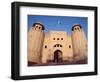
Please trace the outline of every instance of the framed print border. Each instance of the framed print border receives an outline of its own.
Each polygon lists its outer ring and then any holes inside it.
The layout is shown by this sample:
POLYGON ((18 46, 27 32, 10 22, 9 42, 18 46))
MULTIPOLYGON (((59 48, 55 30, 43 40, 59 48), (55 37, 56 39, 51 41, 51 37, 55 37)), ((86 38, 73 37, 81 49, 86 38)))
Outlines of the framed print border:
POLYGON ((97 69, 98 71, 97 66, 98 68, 97 60, 98 62, 97 51, 98 50, 97 47, 98 44, 97 39, 97 21, 98 23, 97 18, 97 7, 91 6, 82 6, 78 5, 80 6, 74 5, 69 5, 53 4, 37 3, 21 2, 12 2, 11 7, 11 78, 15 80, 31 79, 49 78, 65 77, 81 76, 96 75, 97 75, 97 69), (90 10, 94 11, 94 28, 95 26, 94 33, 94 71, 90 72, 85 72, 69 73, 64 73, 50 74, 34 75, 27 75, 23 76, 25 75, 21 76, 20 73, 20 44, 21 46, 20 39, 20 33, 21 35, 20 30, 20 7, 35 7, 50 8, 65 9, 71 9, 75 10, 73 9, 82 10, 90 10))

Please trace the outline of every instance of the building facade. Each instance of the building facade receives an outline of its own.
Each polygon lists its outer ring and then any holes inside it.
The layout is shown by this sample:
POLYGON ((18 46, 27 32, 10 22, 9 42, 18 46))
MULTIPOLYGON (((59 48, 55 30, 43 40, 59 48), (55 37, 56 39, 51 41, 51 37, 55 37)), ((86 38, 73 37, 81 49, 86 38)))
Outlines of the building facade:
POLYGON ((72 34, 70 35, 68 35, 66 31, 49 31, 48 35, 47 33, 45 34, 43 30, 44 30, 44 25, 40 23, 35 23, 29 31, 28 34, 28 62, 31 63, 38 63, 36 64, 45 63, 54 63, 69 62, 73 62, 82 60, 87 59, 87 42, 86 37, 82 28, 79 24, 75 24, 72 28, 72 34))

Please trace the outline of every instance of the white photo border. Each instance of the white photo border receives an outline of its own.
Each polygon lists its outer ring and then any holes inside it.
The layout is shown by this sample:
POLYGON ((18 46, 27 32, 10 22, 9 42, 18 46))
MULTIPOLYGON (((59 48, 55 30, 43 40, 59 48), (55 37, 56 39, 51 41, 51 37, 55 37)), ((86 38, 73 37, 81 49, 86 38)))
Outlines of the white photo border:
POLYGON ((66 73, 74 73, 89 72, 94 72, 94 36, 95 38, 94 34, 94 30, 95 26, 94 21, 94 11, 92 10, 85 10, 69 9, 50 8, 40 7, 33 7, 21 6, 20 9, 20 20, 19 18, 20 22, 20 56, 19 54, 20 62, 20 76, 24 76, 37 75, 55 74, 66 73), (28 14, 35 15, 45 15, 66 16, 72 16, 76 17, 74 16, 81 17, 88 17, 88 64, 76 65, 66 65, 50 66, 39 66, 35 67, 37 66, 29 67, 27 65, 27 29, 28 31, 27 22, 28 24, 27 19, 27 15, 30 15, 28 14))

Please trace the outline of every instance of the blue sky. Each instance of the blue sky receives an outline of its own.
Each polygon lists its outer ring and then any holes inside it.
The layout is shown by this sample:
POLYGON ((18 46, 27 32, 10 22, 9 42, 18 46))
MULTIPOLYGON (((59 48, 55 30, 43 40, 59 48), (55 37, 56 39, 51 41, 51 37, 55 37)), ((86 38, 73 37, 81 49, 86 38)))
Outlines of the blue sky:
POLYGON ((78 24, 80 24, 83 28, 84 31, 87 37, 87 35, 88 29, 87 31, 88 27, 88 18, 86 17, 78 17, 64 16, 54 16, 40 15, 28 15, 28 28, 29 30, 31 26, 32 28, 33 23, 40 22, 45 26, 45 28, 44 32, 46 33, 51 30, 58 31, 66 31, 70 36, 71 34, 71 29, 73 25, 77 23, 78 24))

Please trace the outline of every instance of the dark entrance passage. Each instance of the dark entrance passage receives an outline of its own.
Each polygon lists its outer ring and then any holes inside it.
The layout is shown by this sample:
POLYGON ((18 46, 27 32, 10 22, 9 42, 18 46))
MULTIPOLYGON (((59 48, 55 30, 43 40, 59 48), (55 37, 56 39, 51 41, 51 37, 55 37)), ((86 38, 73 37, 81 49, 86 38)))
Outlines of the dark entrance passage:
POLYGON ((56 50, 54 53, 54 63, 58 63, 62 62, 62 52, 60 50, 56 50))

